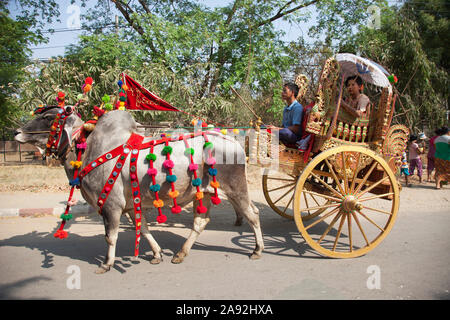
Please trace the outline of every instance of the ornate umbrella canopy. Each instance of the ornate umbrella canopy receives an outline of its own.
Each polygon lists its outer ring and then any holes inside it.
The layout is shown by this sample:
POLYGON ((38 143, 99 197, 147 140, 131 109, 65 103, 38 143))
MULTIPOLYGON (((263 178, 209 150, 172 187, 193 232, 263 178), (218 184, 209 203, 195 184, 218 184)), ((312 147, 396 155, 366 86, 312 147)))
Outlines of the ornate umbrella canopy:
POLYGON ((347 77, 349 76, 356 75, 360 76, 363 80, 367 82, 375 85, 381 87, 391 88, 391 85, 387 77, 389 74, 383 67, 376 63, 368 59, 357 56, 353 54, 347 53, 341 53, 336 55, 336 59, 339 63, 341 68, 342 73, 347 77))

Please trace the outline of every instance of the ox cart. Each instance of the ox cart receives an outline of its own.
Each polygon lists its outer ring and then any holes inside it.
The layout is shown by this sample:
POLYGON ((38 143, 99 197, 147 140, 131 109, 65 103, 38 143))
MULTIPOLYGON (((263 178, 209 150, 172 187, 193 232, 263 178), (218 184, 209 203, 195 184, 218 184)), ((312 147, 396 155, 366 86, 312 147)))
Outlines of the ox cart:
MULTIPOLYGON (((398 182, 399 160, 406 147, 409 131, 404 125, 391 125, 396 97, 393 93, 393 88, 383 67, 369 60, 350 54, 339 54, 325 61, 320 78, 314 106, 306 112, 305 131, 311 134, 310 150, 304 151, 274 143, 275 136, 273 130, 255 125, 257 142, 249 149, 249 159, 254 158, 254 163, 264 169, 262 185, 265 198, 270 207, 282 217, 295 220, 296 226, 306 242, 319 253, 328 257, 349 258, 361 256, 373 249, 384 239, 393 227, 399 207, 399 193, 402 187, 398 182), (364 116, 356 118, 340 107, 345 77, 358 74, 373 87, 374 92, 379 95, 379 103, 374 103, 364 116)), ((296 78, 300 97, 307 89, 307 78, 301 75, 296 78)))

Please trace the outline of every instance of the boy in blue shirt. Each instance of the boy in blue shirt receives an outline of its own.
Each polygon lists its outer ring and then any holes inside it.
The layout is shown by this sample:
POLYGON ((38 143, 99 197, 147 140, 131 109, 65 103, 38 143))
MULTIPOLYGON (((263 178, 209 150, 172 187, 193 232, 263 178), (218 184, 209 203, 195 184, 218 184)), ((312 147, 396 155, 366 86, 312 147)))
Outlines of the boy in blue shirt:
POLYGON ((283 87, 282 98, 287 104, 283 111, 283 119, 282 124, 283 128, 279 132, 279 140, 284 144, 294 144, 301 139, 302 134, 301 125, 302 124, 303 108, 302 106, 296 99, 299 89, 297 85, 293 83, 286 83, 283 87))

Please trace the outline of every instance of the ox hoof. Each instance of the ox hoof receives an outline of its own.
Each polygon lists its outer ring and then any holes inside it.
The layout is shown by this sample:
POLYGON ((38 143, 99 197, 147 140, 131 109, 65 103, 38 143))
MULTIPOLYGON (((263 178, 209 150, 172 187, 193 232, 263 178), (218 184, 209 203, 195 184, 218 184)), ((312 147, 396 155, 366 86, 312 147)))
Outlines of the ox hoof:
POLYGON ((234 226, 242 226, 243 220, 243 218, 242 217, 238 217, 237 219, 236 217, 236 220, 234 224, 234 226))
POLYGON ((251 254, 250 257, 251 260, 257 260, 261 258, 261 254, 255 253, 255 252, 251 254))
POLYGON ((181 253, 177 253, 172 259, 171 262, 175 264, 179 264, 183 262, 184 260, 185 255, 181 253))
POLYGON ((154 257, 154 258, 150 260, 150 264, 156 265, 157 264, 161 263, 162 259, 160 258, 154 257))
POLYGON ((106 265, 102 265, 94 272, 97 274, 103 274, 109 271, 110 271, 111 267, 112 266, 106 265))

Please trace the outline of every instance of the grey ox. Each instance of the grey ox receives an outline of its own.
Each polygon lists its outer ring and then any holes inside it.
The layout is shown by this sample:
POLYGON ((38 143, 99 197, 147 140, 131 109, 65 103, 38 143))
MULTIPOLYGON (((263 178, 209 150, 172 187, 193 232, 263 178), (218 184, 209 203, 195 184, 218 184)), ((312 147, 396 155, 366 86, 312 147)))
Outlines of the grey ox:
MULTIPOLYGON (((231 164, 222 164, 218 161, 215 167, 218 171, 217 178, 220 184, 219 197, 226 196, 234 208, 237 219, 236 224, 240 224, 243 216, 247 219, 255 234, 256 246, 249 258, 254 259, 260 258, 264 246, 260 225, 259 212, 249 198, 245 160, 231 164)), ((133 201, 129 169, 130 158, 128 157, 121 172, 103 208, 102 213, 105 229, 105 237, 108 247, 105 261, 96 272, 103 273, 110 270, 114 263, 121 214, 128 213, 134 220, 133 201)), ((87 148, 82 159, 83 167, 100 156, 125 143, 133 132, 140 134, 137 124, 127 111, 111 111, 100 118, 95 129, 87 138, 87 148)), ((204 138, 200 136, 189 140, 190 146, 195 147, 194 162, 200 165, 197 172, 202 181, 201 190, 204 194, 204 204, 208 210, 205 214, 197 214, 196 207, 198 201, 194 201, 194 222, 189 236, 179 252, 172 259, 172 263, 181 263, 187 255, 198 237, 210 220, 210 198, 214 191, 210 184, 211 178, 204 163, 204 156, 202 149, 204 138)), ((195 199, 196 188, 192 186, 193 173, 188 170, 189 160, 185 153, 186 148, 183 141, 170 142, 173 149, 171 159, 176 163, 172 173, 177 176, 176 189, 180 192, 177 200, 181 208, 195 199)), ((49 134, 39 131, 48 131, 59 108, 54 108, 37 115, 16 132, 15 140, 21 143, 30 143, 44 150, 49 134)), ((112 171, 115 161, 108 161, 85 176, 80 186, 82 196, 92 207, 96 208, 102 188, 112 171)), ((147 173, 148 163, 143 161, 149 150, 141 150, 137 164, 142 200, 142 208, 153 208, 154 193, 149 190, 151 180, 147 173)), ((245 152, 238 142, 218 135, 209 135, 209 139, 214 145, 213 156, 233 152, 233 158, 245 159, 245 152)), ((161 263, 161 248, 149 232, 145 216, 142 214, 142 235, 147 239, 153 252, 152 264, 161 263)), ((69 149, 57 150, 69 180, 73 180, 74 170, 69 161, 76 160, 75 152, 69 149)), ((62 139, 69 139, 69 146, 71 142, 72 131, 82 126, 84 122, 73 112, 67 120, 62 139)), ((165 181, 165 174, 158 174, 155 181, 162 186, 158 196, 168 205, 172 202, 168 194, 171 185, 165 181)), ((163 166, 164 156, 158 156, 153 166, 160 172, 164 172, 163 166)), ((154 154, 160 155, 164 144, 154 146, 154 154)), ((145 137, 143 143, 153 138, 145 137)))

